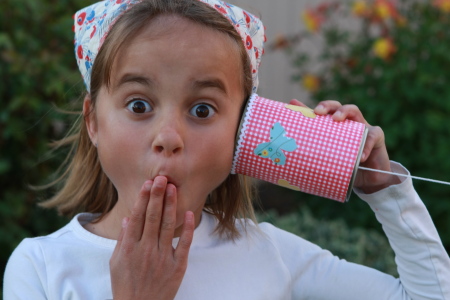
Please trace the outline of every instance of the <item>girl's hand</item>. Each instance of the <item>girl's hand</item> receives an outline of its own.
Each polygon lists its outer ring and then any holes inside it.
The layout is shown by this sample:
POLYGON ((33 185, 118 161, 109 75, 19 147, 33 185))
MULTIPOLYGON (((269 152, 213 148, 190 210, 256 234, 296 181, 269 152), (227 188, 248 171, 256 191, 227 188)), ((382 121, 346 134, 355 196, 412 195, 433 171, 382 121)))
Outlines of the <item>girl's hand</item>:
MULTIPOLYGON (((363 166, 370 168, 387 171, 391 172, 390 163, 385 143, 384 134, 381 128, 377 126, 372 126, 367 123, 358 107, 354 105, 341 105, 338 101, 330 100, 320 102, 314 110, 315 114, 322 115, 331 114, 334 120, 339 121, 343 121, 347 119, 365 124, 369 131, 367 137, 360 163, 363 166)), ((397 184, 401 182, 397 176, 375 172, 359 170, 355 180, 354 187, 361 189, 365 193, 373 193, 394 184, 397 184)), ((294 98, 289 104, 295 105, 306 106, 294 98)))
POLYGON ((171 246, 176 224, 177 193, 175 185, 167 184, 167 178, 159 176, 152 181, 146 181, 140 191, 139 198, 132 211, 130 219, 125 218, 122 225, 122 229, 110 262, 111 281, 114 300, 129 299, 137 300, 142 299, 173 299, 179 288, 187 267, 188 255, 194 232, 194 217, 192 212, 186 212, 182 233, 176 249, 171 246))

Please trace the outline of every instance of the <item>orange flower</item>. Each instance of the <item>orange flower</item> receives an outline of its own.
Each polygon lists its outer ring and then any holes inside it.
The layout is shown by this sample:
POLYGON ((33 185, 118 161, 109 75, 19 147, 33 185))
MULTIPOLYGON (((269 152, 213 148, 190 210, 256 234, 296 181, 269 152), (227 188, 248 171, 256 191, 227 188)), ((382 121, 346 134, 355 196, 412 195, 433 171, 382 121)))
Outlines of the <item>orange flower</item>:
POLYGON ((312 10, 306 10, 306 11, 302 13, 302 18, 305 25, 307 29, 311 32, 316 32, 320 29, 321 25, 323 22, 323 18, 321 15, 316 12, 312 10))
POLYGON ((402 27, 406 26, 408 22, 406 18, 402 16, 400 16, 395 19, 397 20, 395 20, 397 25, 401 27, 402 27))
POLYGON ((314 75, 310 74, 307 74, 302 77, 302 84, 304 88, 308 91, 313 93, 317 91, 318 90, 320 85, 320 81, 318 77, 314 75))
POLYGON ((439 9, 445 13, 450 13, 450 0, 435 0, 432 5, 439 9))
POLYGON ((357 16, 362 17, 366 17, 370 15, 371 11, 371 10, 367 4, 366 1, 360 0, 353 2, 352 7, 352 13, 357 16))
POLYGON ((390 18, 395 19, 399 18, 399 15, 397 10, 392 1, 386 0, 376 0, 374 4, 374 8, 376 16, 384 20, 390 18))
POLYGON ((374 44, 372 49, 375 55, 385 60, 388 60, 396 51, 397 50, 394 44, 391 39, 387 38, 381 38, 377 40, 376 40, 374 44))
POLYGON ((290 43, 288 39, 283 35, 277 34, 274 42, 272 46, 272 49, 275 50, 288 48, 290 45, 290 43))
POLYGON ((351 69, 355 67, 358 64, 358 60, 355 58, 354 57, 346 59, 344 63, 347 67, 351 69))

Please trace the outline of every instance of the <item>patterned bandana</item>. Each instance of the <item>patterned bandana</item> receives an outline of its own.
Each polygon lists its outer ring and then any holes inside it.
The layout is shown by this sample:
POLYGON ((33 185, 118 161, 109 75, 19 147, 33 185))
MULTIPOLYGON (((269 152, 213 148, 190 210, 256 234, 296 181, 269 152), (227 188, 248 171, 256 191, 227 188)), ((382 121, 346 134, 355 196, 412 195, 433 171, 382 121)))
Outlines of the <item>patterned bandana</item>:
MULTIPOLYGON (((103 43, 111 27, 120 16, 134 5, 143 1, 141 0, 104 0, 89 6, 79 11, 74 15, 75 49, 75 53, 79 69, 81 73, 87 89, 90 93, 90 84, 92 67, 99 50, 103 43)), ((253 78, 253 88, 252 93, 256 92, 258 85, 258 70, 263 52, 263 43, 265 42, 264 27, 262 23, 258 18, 238 7, 219 0, 199 0, 214 8, 228 19, 240 35, 250 58, 253 78)))

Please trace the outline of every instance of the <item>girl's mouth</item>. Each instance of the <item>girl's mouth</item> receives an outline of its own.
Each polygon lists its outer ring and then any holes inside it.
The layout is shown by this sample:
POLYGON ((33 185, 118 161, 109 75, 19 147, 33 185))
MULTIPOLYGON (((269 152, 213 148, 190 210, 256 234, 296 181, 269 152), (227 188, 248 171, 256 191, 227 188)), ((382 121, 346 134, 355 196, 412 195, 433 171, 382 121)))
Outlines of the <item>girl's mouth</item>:
POLYGON ((158 174, 160 175, 155 176, 153 179, 157 177, 157 176, 161 176, 166 177, 167 181, 167 184, 171 184, 175 186, 177 189, 179 186, 178 182, 172 177, 167 175, 158 174))

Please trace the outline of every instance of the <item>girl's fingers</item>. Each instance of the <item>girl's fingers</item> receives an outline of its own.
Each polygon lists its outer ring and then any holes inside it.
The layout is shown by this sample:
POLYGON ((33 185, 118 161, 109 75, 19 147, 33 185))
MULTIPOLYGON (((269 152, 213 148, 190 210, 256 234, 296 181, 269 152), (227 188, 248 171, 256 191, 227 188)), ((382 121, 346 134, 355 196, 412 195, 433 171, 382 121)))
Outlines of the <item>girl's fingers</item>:
POLYGON ((364 118, 361 112, 357 106, 353 105, 344 105, 339 108, 333 115, 333 119, 337 121, 343 121, 347 119, 362 123, 366 125, 369 125, 365 119, 364 118))
MULTIPOLYGON (((362 123, 368 128, 368 135, 365 144, 360 163, 369 168, 390 171, 390 164, 384 140, 384 134, 380 127, 372 126, 366 121, 358 107, 354 105, 343 105, 337 101, 331 100, 327 100, 319 103, 314 110, 315 113, 319 115, 332 115, 333 120, 338 121, 350 120, 362 123)), ((355 182, 355 187, 361 188, 365 192, 371 193, 380 189, 396 183, 398 179, 396 176, 394 181, 392 177, 385 174, 369 172, 358 172, 355 182)))
POLYGON ((175 252, 174 256, 177 261, 187 263, 187 260, 189 252, 193 237, 195 225, 194 216, 193 212, 187 211, 185 214, 183 227, 181 235, 177 246, 175 252))
POLYGON ((144 225, 146 222, 146 209, 148 205, 150 193, 152 186, 152 181, 146 181, 143 185, 139 194, 138 200, 136 202, 131 213, 127 227, 126 231, 123 238, 123 243, 137 242, 141 239, 143 231, 144 225))
POLYGON ((167 250, 172 248, 172 238, 173 240, 176 224, 177 193, 176 188, 173 184, 168 184, 166 190, 164 201, 164 205, 160 229, 159 244, 159 248, 167 250))
POLYGON ((294 105, 300 106, 303 107, 307 107, 307 105, 306 105, 300 101, 296 99, 291 99, 293 100, 290 100, 289 104, 294 105))
POLYGON ((320 115, 331 114, 335 121, 343 121, 347 119, 362 123, 366 125, 369 125, 356 105, 343 105, 337 101, 333 100, 327 100, 319 103, 314 110, 315 113, 320 115))
POLYGON ((116 246, 112 255, 112 257, 113 257, 117 256, 121 248, 122 243, 126 230, 129 220, 129 218, 127 217, 122 220, 122 227, 120 233, 118 237, 116 246))
POLYGON ((157 176, 154 180, 151 188, 150 195, 150 199, 147 206, 144 210, 145 216, 145 223, 143 236, 149 239, 147 240, 153 245, 158 245, 158 240, 161 222, 162 217, 163 205, 167 184, 167 178, 163 176, 157 176))
POLYGON ((382 146, 384 143, 384 134, 381 128, 377 126, 371 126, 369 130, 364 147, 362 156, 360 162, 363 163, 365 162, 372 152, 374 148, 382 146))
POLYGON ((321 115, 330 114, 334 113, 335 112, 342 106, 340 102, 333 100, 326 100, 319 102, 315 109, 314 108, 314 113, 321 115))

